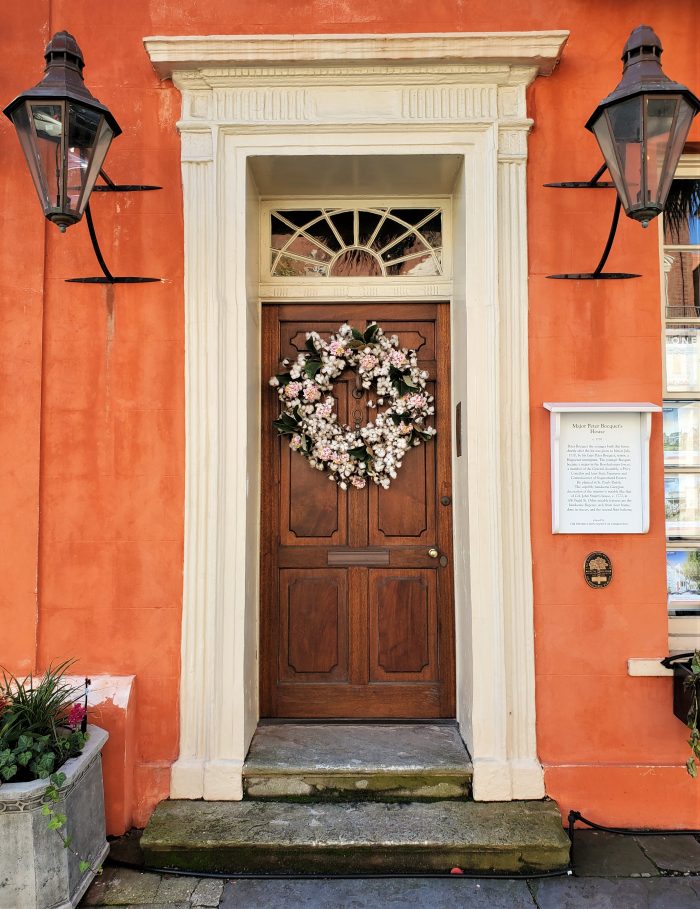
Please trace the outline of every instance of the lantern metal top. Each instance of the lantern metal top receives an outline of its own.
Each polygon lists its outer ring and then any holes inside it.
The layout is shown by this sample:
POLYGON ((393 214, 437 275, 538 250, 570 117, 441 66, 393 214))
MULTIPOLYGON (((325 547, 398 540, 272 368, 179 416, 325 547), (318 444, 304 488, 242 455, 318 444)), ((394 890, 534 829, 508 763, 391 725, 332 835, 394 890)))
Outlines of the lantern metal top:
POLYGON ((623 76, 617 87, 601 101, 586 123, 586 128, 592 131, 594 123, 603 109, 621 100, 645 93, 653 94, 670 92, 683 94, 696 111, 700 111, 700 99, 685 86, 672 80, 664 74, 659 60, 663 51, 661 41, 649 25, 640 25, 632 31, 624 47, 621 58, 623 62, 623 76))
POLYGON ((116 120, 108 108, 95 98, 84 83, 82 72, 85 64, 82 52, 75 38, 68 32, 62 31, 55 34, 47 45, 44 54, 46 65, 44 76, 36 86, 23 92, 4 108, 3 112, 10 120, 16 108, 28 100, 71 100, 96 110, 104 116, 115 137, 122 132, 116 120))

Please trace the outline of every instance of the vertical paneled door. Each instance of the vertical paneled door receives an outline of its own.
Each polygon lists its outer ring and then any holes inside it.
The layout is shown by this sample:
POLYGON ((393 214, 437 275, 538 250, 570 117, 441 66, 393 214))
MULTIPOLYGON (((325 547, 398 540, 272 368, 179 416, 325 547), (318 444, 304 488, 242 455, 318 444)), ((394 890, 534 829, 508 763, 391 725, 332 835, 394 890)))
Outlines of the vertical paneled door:
MULTIPOLYGON (((272 425, 280 410, 276 391, 265 384, 262 409, 261 624, 261 711, 263 716, 297 718, 434 718, 454 716, 454 622, 452 574, 449 305, 444 303, 334 304, 263 305, 263 381, 282 369, 283 358, 293 359, 305 349, 306 331, 314 330, 327 337, 344 322, 361 329, 376 320, 388 335, 397 334, 401 346, 417 349, 420 367, 430 373, 429 388, 436 400, 436 438, 409 451, 397 476, 387 491, 370 482, 366 488, 342 490, 288 446, 289 437, 280 438, 272 425)), ((367 423, 376 412, 366 405, 376 399, 375 390, 359 392, 354 371, 348 368, 334 385, 339 420, 345 424, 367 423)))

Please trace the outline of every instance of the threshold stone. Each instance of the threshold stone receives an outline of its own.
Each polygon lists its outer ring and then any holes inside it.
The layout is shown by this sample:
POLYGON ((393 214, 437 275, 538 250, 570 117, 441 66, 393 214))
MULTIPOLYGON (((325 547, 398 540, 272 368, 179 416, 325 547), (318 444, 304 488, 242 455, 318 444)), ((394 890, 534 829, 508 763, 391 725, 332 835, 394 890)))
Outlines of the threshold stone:
POLYGON ((461 801, 300 803, 272 801, 213 802, 167 800, 160 803, 144 831, 141 844, 146 862, 156 867, 234 873, 292 873, 449 872, 455 865, 463 870, 509 874, 564 869, 569 861, 569 845, 556 804, 548 800, 493 803, 461 801))
POLYGON ((468 798, 471 789, 472 765, 456 726, 435 724, 311 724, 286 723, 258 726, 243 769, 244 792, 248 798, 374 799, 379 800, 468 798))

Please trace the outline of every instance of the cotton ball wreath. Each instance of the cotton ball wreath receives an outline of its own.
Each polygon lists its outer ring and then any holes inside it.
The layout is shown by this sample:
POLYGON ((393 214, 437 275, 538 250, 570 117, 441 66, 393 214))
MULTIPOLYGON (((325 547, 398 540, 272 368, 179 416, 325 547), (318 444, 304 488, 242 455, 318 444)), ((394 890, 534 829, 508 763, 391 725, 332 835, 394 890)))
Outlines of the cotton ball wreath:
POLYGON ((400 347, 397 336, 388 337, 374 321, 363 332, 344 324, 326 341, 315 331, 306 333, 306 351, 299 354, 294 362, 283 360, 286 371, 272 377, 268 382, 277 389, 282 411, 273 424, 280 434, 290 436, 289 447, 303 455, 312 467, 324 472, 343 489, 365 487, 369 479, 386 490, 395 478, 408 449, 434 438, 436 430, 425 422, 434 414, 434 398, 425 391, 429 373, 419 370, 416 351, 400 347), (364 426, 357 428, 339 425, 332 393, 333 383, 348 367, 356 369, 362 387, 366 390, 376 388, 378 406, 389 405, 364 426))

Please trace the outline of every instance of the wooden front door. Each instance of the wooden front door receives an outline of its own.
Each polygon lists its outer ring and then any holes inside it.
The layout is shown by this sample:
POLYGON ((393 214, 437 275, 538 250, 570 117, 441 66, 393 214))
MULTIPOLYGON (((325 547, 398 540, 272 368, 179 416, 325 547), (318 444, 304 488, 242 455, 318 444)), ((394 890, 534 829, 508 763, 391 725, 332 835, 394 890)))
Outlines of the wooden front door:
MULTIPOLYGON (((367 489, 342 491, 281 439, 271 425, 280 410, 275 390, 266 386, 263 395, 262 428, 263 433, 261 551, 261 698, 262 716, 300 718, 433 718, 454 716, 454 623, 452 578, 449 306, 445 304, 425 304, 292 304, 263 306, 263 380, 280 371, 282 358, 294 359, 304 348, 309 329, 328 337, 345 321, 361 329, 376 319, 387 334, 397 334, 401 346, 417 349, 420 367, 429 371, 436 407, 436 438, 411 450, 388 491, 369 482, 367 489)), ((355 373, 348 369, 333 386, 341 423, 371 419, 366 392, 359 400, 353 396, 355 373)))

